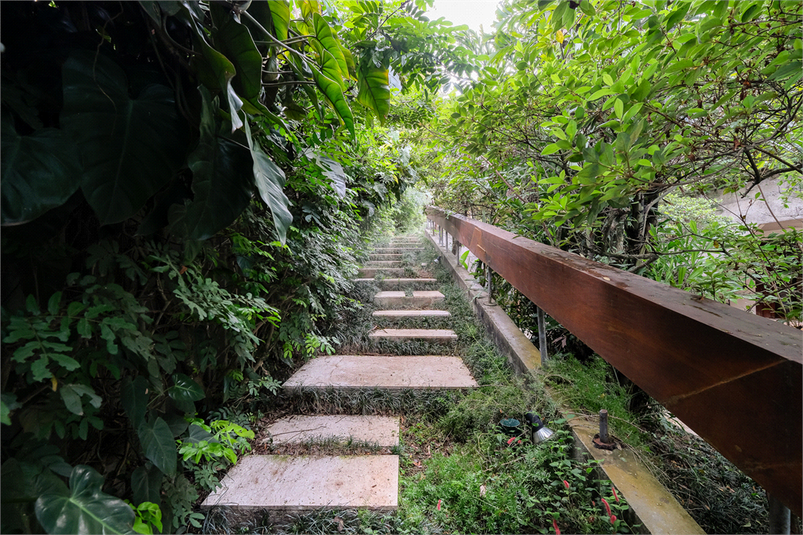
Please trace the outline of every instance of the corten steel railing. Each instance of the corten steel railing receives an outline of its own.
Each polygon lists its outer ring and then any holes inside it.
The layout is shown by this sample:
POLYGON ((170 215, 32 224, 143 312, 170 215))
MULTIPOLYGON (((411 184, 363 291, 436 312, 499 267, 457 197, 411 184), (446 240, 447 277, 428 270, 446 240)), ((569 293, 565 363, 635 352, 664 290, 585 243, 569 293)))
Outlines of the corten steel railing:
POLYGON ((800 331, 793 328, 591 260, 533 241, 484 223, 429 206, 426 215, 481 260, 679 418, 794 513, 800 517, 803 485, 803 360, 800 331))

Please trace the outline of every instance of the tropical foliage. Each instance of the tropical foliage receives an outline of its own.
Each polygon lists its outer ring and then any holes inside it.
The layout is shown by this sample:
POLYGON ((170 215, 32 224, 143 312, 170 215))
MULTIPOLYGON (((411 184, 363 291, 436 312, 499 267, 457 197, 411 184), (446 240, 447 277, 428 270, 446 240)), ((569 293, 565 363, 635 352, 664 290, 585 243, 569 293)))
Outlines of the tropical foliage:
POLYGON ((193 509, 201 491, 216 487, 220 471, 247 448, 249 418, 274 394, 295 361, 333 350, 339 342, 332 329, 340 311, 357 306, 345 297, 365 235, 421 210, 405 192, 414 179, 408 153, 393 131, 369 123, 385 123, 390 112, 390 68, 406 87, 432 91, 440 85, 450 32, 445 24, 425 25, 424 2, 350 2, 336 9, 313 0, 247 2, 24 2, 3 4, 2 189, 3 259, 2 532, 152 532, 199 526, 203 516, 193 509))
POLYGON ((468 36, 467 43, 483 61, 474 79, 454 73, 462 92, 445 103, 439 120, 450 125, 431 134, 438 154, 432 163, 439 179, 432 181, 437 204, 508 227, 530 237, 724 301, 746 295, 757 301, 781 303, 785 317, 800 318, 800 300, 794 298, 801 263, 800 234, 792 228, 765 242, 762 233, 748 224, 695 227, 667 215, 667 194, 703 196, 739 191, 761 203, 763 181, 780 180, 785 191, 800 202, 801 156, 801 4, 766 0, 753 2, 644 0, 640 1, 508 1, 500 8, 494 34, 468 36), (684 268, 694 275, 695 283, 682 274, 684 268))

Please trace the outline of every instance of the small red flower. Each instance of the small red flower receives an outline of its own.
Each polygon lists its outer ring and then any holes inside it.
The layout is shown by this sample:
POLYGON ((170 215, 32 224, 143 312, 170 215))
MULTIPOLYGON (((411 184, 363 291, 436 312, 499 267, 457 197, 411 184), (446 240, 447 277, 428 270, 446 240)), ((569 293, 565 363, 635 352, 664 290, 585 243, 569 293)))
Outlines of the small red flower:
POLYGON ((565 480, 563 480, 563 483, 567 490, 570 490, 570 486, 568 482, 565 480))
POLYGON ((609 516, 611 516, 611 510, 609 505, 607 501, 603 498, 601 498, 602 503, 604 504, 606 509, 609 516))
POLYGON ((437 510, 440 511, 441 509, 441 505, 442 501, 443 500, 439 499, 437 505, 437 510))
POLYGON ((611 524, 615 524, 617 517, 615 515, 611 515, 610 520, 611 524))
POLYGON ((556 535, 561 535, 561 532, 557 525, 556 521, 554 518, 552 521, 555 531, 556 535))
POLYGON ((617 503, 619 502, 619 498, 617 494, 614 486, 612 486, 611 489, 615 498, 615 499, 617 503))

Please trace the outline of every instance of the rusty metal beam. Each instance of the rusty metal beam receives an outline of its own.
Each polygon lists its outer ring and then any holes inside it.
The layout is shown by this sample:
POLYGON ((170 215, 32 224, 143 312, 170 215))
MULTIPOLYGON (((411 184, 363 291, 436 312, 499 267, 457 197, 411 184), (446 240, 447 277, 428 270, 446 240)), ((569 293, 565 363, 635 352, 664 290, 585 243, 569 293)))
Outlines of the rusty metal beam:
POLYGON ((481 260, 684 422, 710 444, 800 517, 803 497, 803 357, 799 330, 671 287, 516 235, 496 227, 430 207, 426 214, 481 260))

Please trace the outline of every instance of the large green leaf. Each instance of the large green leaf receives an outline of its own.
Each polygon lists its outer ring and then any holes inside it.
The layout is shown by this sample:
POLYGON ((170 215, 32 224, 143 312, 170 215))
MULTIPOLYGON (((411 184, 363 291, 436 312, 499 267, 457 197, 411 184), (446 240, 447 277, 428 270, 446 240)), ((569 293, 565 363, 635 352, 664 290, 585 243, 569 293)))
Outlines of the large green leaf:
POLYGON ((143 421, 138 430, 138 435, 146 457, 158 468, 166 475, 171 476, 175 474, 177 465, 177 451, 176 444, 173 438, 173 434, 166 422, 160 416, 152 422, 143 421))
POLYGON ((201 122, 201 135, 198 146, 188 158, 188 164, 193 174, 192 189, 195 197, 189 204, 182 206, 174 206, 170 211, 169 216, 172 232, 194 240, 205 240, 230 224, 240 215, 250 201, 252 189, 251 159, 248 150, 235 143, 216 134, 215 106, 206 90, 202 89, 204 101, 201 122))
POLYGON ((272 17, 275 33, 277 38, 282 41, 286 40, 288 37, 288 30, 290 18, 290 11, 289 2, 286 0, 268 0, 272 17))
POLYGON ((250 126, 246 123, 245 129, 253 162, 253 173, 260 196, 271 211, 279 240, 284 244, 286 240, 286 233, 292 222, 292 215, 289 210, 289 201, 282 189, 285 183, 285 174, 261 149, 251 136, 250 126))
POLYGON ((313 65, 310 65, 316 85, 327 98, 333 106, 336 112, 343 122, 353 137, 355 135, 353 115, 343 95, 342 89, 338 82, 331 79, 323 75, 319 69, 313 65))
MULTIPOLYGON (((339 42, 329 26, 321 15, 315 13, 313 16, 313 23, 317 40, 333 57, 336 61, 339 73, 339 80, 341 87, 345 88, 345 80, 349 75, 348 65, 339 42)), ((324 69, 324 74, 328 75, 324 69)))
POLYGON ((72 142, 59 130, 51 128, 40 129, 27 136, 18 135, 10 118, 4 114, 2 121, 2 156, 0 189, 2 193, 2 225, 21 224, 32 220, 53 208, 64 204, 70 196, 76 192, 80 184, 77 155, 72 142))
POLYGON ((70 490, 58 493, 44 494, 38 498, 35 504, 36 516, 43 528, 50 534, 83 534, 134 533, 132 527, 134 516, 132 509, 122 500, 102 492, 103 478, 93 468, 80 464, 74 468, 70 476, 70 490))
POLYGON ((236 75, 232 80, 232 85, 239 96, 246 100, 257 99, 261 88, 261 77, 262 57, 258 50, 250 33, 246 26, 237 23, 231 16, 227 16, 215 35, 215 42, 225 56, 229 59, 236 69, 236 75))
POLYGON ((337 161, 325 154, 319 152, 309 148, 306 153, 308 157, 313 158, 318 166, 322 171, 324 175, 332 181, 332 187, 341 198, 345 197, 346 189, 346 174, 341 164, 337 161))
POLYGON ((172 90, 165 85, 147 84, 134 99, 128 95, 128 81, 122 68, 102 55, 86 51, 75 51, 68 59, 62 68, 64 105, 61 115, 61 126, 76 148, 81 160, 81 190, 102 224, 120 222, 134 215, 152 195, 167 183, 185 158, 187 128, 177 111, 172 90))
POLYGON ((206 86, 213 89, 218 89, 224 93, 228 104, 231 118, 232 132, 242 127, 242 122, 238 113, 243 104, 232 86, 232 79, 237 73, 235 66, 225 55, 211 46, 206 40, 206 35, 193 18, 189 18, 188 21, 194 30, 193 36, 197 48, 201 49, 201 56, 195 56, 191 64, 198 71, 199 77, 206 86))
POLYGON ((124 410, 129 418, 134 429, 138 428, 144 419, 147 410, 148 396, 147 392, 148 386, 148 380, 141 376, 137 376, 133 381, 127 378, 122 382, 122 395, 121 400, 124 410))
POLYGON ((376 114, 380 121, 384 122, 390 107, 389 71, 387 67, 375 67, 372 59, 368 58, 363 58, 360 63, 358 84, 359 90, 358 97, 358 101, 376 114))
POLYGON ((147 501, 158 504, 161 502, 161 498, 160 491, 163 478, 162 472, 148 462, 145 466, 140 466, 132 473, 131 480, 131 485, 134 505, 138 505, 143 502, 147 501))
POLYGON ((174 385, 169 388, 168 391, 169 396, 175 400, 191 401, 197 401, 202 399, 206 396, 203 390, 196 382, 186 375, 182 374, 174 374, 174 385))

